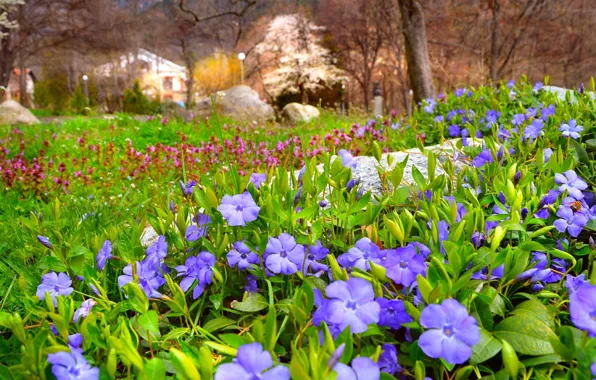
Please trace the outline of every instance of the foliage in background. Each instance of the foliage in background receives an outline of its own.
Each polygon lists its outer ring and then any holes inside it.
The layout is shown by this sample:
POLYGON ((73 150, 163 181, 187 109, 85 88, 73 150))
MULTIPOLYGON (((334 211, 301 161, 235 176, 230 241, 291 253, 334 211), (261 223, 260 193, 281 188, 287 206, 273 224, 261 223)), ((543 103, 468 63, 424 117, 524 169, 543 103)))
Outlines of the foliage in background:
POLYGON ((207 96, 216 92, 225 90, 235 85, 240 84, 241 78, 241 73, 240 62, 235 55, 218 52, 197 62, 195 70, 193 74, 198 91, 201 95, 207 96))
POLYGON ((133 85, 132 89, 126 89, 124 92, 123 103, 122 107, 123 111, 127 113, 138 114, 148 114, 150 110, 149 105, 149 101, 145 95, 144 95, 139 81, 137 79, 133 85))

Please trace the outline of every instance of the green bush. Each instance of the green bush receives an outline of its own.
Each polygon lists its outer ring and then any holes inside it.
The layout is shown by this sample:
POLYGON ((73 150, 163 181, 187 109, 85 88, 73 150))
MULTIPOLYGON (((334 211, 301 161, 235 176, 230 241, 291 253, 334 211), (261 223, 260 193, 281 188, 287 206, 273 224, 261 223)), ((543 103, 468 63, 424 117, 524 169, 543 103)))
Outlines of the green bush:
POLYGON ((146 114, 149 112, 150 108, 149 102, 146 96, 142 92, 139 80, 136 80, 132 88, 133 89, 126 89, 124 93, 123 106, 123 111, 127 113, 142 114, 146 114))
POLYGON ((44 69, 42 73, 43 80, 37 82, 34 89, 34 100, 35 104, 38 108, 51 109, 54 114, 61 114, 65 112, 69 105, 70 94, 69 94, 66 76, 63 74, 48 75, 44 69))
POLYGON ((89 106, 89 103, 85 95, 81 86, 79 84, 76 88, 71 99, 71 108, 78 114, 84 114, 89 106))

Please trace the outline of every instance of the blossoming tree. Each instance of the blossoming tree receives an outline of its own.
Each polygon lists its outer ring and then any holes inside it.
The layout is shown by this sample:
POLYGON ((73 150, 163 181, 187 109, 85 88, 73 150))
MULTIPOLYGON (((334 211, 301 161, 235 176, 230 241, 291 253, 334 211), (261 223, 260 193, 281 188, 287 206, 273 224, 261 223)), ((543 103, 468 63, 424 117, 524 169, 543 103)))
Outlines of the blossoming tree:
POLYGON ((308 93, 337 83, 345 79, 344 72, 335 66, 330 51, 320 45, 320 37, 315 34, 323 29, 301 15, 295 14, 277 16, 270 24, 264 40, 256 46, 255 50, 261 56, 272 54, 275 68, 264 76, 264 83, 267 90, 274 97, 287 93, 300 93, 303 104, 308 102, 308 93))

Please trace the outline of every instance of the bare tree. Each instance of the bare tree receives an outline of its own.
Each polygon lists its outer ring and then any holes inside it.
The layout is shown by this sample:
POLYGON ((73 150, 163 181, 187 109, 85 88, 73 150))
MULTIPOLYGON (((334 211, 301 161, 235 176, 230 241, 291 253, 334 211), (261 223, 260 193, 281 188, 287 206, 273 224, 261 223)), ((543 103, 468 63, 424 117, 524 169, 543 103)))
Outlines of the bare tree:
POLYGON ((178 10, 169 7, 168 12, 175 27, 171 40, 179 47, 188 72, 186 90, 188 108, 193 104, 195 86, 193 74, 197 63, 197 56, 196 52, 198 40, 209 47, 218 46, 222 47, 226 45, 230 48, 235 48, 244 32, 244 20, 249 11, 257 4, 257 0, 229 0, 223 3, 219 1, 211 1, 199 2, 192 5, 184 0, 178 0, 177 4, 178 10))

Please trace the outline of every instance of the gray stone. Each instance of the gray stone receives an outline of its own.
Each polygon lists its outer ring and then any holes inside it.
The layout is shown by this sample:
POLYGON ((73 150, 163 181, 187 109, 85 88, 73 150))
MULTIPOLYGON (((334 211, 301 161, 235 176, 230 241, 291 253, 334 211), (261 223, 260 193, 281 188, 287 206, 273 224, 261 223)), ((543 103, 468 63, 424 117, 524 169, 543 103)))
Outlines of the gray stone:
POLYGON ((141 243, 144 247, 148 247, 152 245, 157 242, 159 236, 152 226, 148 225, 144 230, 140 237, 141 243))
POLYGON ((40 122, 28 109, 22 106, 17 102, 13 100, 8 100, 0 104, 0 125, 7 125, 26 124, 28 125, 39 124, 40 122))
MULTIPOLYGON (((261 100, 257 92, 248 86, 244 85, 239 85, 213 95, 215 99, 216 109, 219 115, 228 116, 236 120, 249 121, 262 121, 273 120, 275 116, 273 108, 268 104, 261 100)), ((208 116, 212 114, 213 110, 211 97, 207 97, 198 101, 194 109, 197 114, 201 116, 208 116)))
MULTIPOLYGON (((428 179, 428 159, 426 155, 417 148, 414 148, 403 151, 386 153, 382 154, 381 165, 385 170, 390 170, 394 168, 396 164, 403 161, 409 156, 409 158, 404 170, 402 181, 402 185, 410 185, 415 183, 412 174, 412 167, 415 165, 424 177, 428 179), (393 161, 392 166, 388 166, 387 157, 392 155, 393 161)), ((376 168, 379 164, 375 158, 370 156, 354 156, 357 166, 352 173, 352 178, 360 178, 360 186, 374 195, 382 195, 383 191, 383 187, 376 168)), ((460 173, 469 163, 458 159, 453 160, 460 151, 456 146, 458 139, 448 140, 443 144, 425 147, 425 151, 433 151, 437 157, 437 163, 435 171, 435 177, 445 173, 441 164, 449 160, 453 161, 456 171, 460 173)), ((482 141, 478 139, 468 139, 468 143, 473 146, 481 145, 482 141)), ((322 173, 324 165, 321 164, 316 167, 322 173)), ((331 160, 340 158, 335 156, 331 160)), ((298 175, 298 171, 294 174, 298 175)))
POLYGON ((318 108, 310 105, 305 105, 298 103, 289 103, 283 108, 281 113, 282 117, 292 123, 304 122, 308 122, 315 119, 318 119, 320 115, 318 108))
MULTIPOLYGON (((572 103, 578 102, 577 101, 577 99, 573 90, 563 88, 555 86, 545 86, 544 85, 543 90, 556 94, 560 100, 565 101, 567 93, 570 93, 570 98, 572 103)), ((596 99, 596 94, 590 91, 586 92, 592 99, 596 99)))

